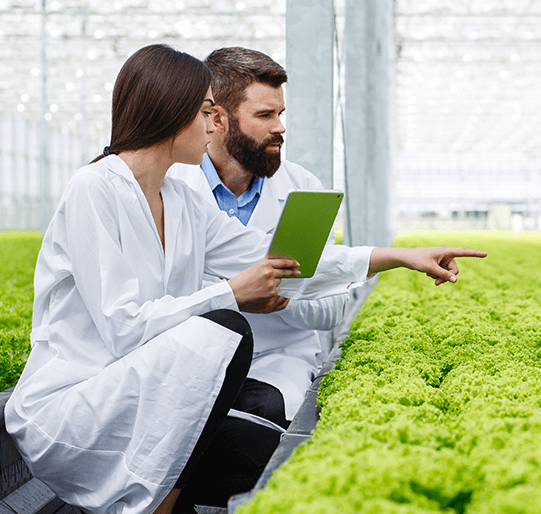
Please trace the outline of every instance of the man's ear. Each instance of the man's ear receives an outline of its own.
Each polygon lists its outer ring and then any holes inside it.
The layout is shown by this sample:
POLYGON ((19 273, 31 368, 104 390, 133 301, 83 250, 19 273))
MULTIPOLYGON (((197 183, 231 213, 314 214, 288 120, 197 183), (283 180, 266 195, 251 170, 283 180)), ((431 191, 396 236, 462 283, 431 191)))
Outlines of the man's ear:
POLYGON ((216 133, 223 134, 227 132, 228 128, 228 115, 225 109, 219 105, 216 105, 211 108, 211 117, 212 121, 215 125, 216 133))

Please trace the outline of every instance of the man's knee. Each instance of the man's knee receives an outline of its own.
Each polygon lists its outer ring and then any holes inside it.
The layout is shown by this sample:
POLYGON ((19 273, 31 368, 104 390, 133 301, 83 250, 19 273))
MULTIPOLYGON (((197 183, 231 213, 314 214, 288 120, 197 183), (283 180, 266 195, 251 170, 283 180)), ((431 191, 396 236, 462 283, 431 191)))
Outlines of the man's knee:
POLYGON ((290 423, 285 420, 285 405, 284 398, 280 390, 269 384, 249 378, 247 378, 237 398, 233 407, 238 410, 254 414, 269 420, 286 429, 290 423))

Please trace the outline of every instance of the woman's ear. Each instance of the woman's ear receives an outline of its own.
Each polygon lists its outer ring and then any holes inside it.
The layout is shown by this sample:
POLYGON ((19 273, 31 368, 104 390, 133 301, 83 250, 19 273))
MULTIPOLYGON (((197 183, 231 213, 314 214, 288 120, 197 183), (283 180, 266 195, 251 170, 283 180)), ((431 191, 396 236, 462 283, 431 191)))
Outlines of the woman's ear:
POLYGON ((214 124, 216 129, 216 133, 223 134, 227 132, 228 128, 228 116, 226 111, 222 106, 216 105, 211 108, 211 119, 214 124))

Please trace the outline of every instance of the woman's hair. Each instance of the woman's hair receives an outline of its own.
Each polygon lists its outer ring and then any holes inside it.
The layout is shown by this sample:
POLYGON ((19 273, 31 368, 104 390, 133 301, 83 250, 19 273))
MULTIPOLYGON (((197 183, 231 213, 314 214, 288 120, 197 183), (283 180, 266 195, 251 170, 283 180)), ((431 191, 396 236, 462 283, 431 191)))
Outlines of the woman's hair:
POLYGON ((287 81, 287 74, 283 67, 266 54, 258 51, 241 47, 226 47, 214 51, 206 58, 204 62, 212 72, 212 88, 215 102, 226 110, 229 115, 236 116, 238 107, 245 99, 246 88, 255 82, 262 83, 277 88, 287 81))
MULTIPOLYGON (((207 66, 193 56, 176 50, 165 44, 154 44, 142 48, 134 53, 123 65, 116 80, 113 91, 111 141, 105 152, 117 154, 127 150, 135 150, 151 146, 171 138, 194 120, 204 100, 211 81, 211 73, 207 66)), ((91 162, 95 162, 104 156, 100 155, 91 162)))

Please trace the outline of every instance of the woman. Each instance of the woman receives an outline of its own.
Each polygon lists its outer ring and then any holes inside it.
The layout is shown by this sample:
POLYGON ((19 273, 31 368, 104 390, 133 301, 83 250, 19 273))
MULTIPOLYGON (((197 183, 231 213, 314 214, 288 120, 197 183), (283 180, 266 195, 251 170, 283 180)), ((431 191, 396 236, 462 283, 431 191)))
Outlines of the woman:
MULTIPOLYGON (((44 481, 65 501, 96 513, 168 512, 202 452, 221 425, 249 369, 252 347, 250 327, 238 312, 246 302, 265 300, 277 294, 280 277, 295 275, 294 260, 265 260, 266 236, 253 234, 247 239, 228 217, 212 210, 187 187, 164 180, 168 168, 175 162, 199 164, 214 128, 208 113, 213 104, 209 71, 199 60, 163 45, 152 45, 138 51, 125 62, 114 87, 111 146, 104 151, 105 155, 75 173, 46 232, 36 268, 32 347, 26 368, 6 408, 6 424, 34 475, 44 481), (200 292, 203 271, 219 276, 232 278, 200 292)), ((269 449, 261 458, 264 463, 276 445, 279 433, 264 433, 269 449)), ((242 490, 248 490, 255 481, 249 477, 242 490)), ((176 511, 190 511, 188 505, 176 511)))

